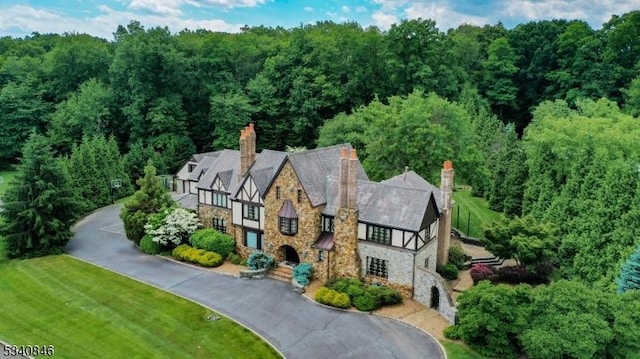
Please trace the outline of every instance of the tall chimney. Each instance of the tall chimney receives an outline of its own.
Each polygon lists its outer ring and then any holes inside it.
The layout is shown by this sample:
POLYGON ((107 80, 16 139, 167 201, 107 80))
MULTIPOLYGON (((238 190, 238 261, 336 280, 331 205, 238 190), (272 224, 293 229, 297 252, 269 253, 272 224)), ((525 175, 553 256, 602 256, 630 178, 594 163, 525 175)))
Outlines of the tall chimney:
POLYGON ((353 210, 357 209, 357 180, 358 164, 358 160, 357 156, 356 149, 352 149, 351 152, 348 167, 348 172, 347 195, 347 208, 353 210))
POLYGON ((339 208, 348 208, 348 178, 349 172, 347 154, 347 149, 342 146, 340 154, 340 160, 339 167, 338 182, 339 195, 338 193, 339 201, 339 208))
POLYGON ((247 129, 246 128, 248 147, 248 159, 249 167, 252 165, 255 160, 256 156, 256 134, 254 128, 254 123, 250 123, 247 129))
POLYGON ((241 181, 247 171, 249 167, 248 156, 249 151, 248 148, 248 142, 247 138, 246 129, 242 129, 239 141, 240 157, 240 172, 238 177, 238 181, 241 181))
POLYGON ((454 171, 452 162, 448 160, 444 162, 441 172, 441 183, 440 188, 442 205, 438 231, 438 240, 437 265, 445 265, 448 261, 448 252, 450 247, 451 235, 451 223, 452 195, 454 184, 454 171))

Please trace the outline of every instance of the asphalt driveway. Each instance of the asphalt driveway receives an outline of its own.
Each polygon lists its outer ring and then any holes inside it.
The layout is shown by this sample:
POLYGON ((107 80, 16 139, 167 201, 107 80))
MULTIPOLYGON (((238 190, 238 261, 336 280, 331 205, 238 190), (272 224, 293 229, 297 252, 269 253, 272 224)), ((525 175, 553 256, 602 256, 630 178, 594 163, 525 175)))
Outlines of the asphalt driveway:
POLYGON ((423 332, 398 321, 365 314, 341 312, 319 306, 292 291, 287 283, 269 279, 241 279, 184 265, 141 253, 125 237, 122 223, 118 217, 120 204, 104 208, 88 216, 75 227, 75 235, 67 247, 68 254, 191 299, 226 315, 257 332, 289 358, 445 358, 437 341, 423 332))

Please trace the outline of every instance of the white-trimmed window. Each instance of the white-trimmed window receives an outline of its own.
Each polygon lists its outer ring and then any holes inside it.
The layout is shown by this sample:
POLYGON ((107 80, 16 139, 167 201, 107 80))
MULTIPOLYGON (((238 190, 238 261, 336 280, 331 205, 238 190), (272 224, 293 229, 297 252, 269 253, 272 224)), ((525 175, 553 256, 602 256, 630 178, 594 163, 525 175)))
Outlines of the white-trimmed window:
POLYGON ((245 219, 254 220, 258 220, 259 218, 259 207, 248 204, 243 204, 243 216, 245 219))
POLYGON ((247 247, 259 250, 263 250, 263 233, 261 233, 253 231, 245 231, 244 234, 244 245, 247 247))
POLYGON ((366 271, 368 275, 370 275, 384 278, 388 278, 388 262, 389 261, 373 257, 368 257, 367 255, 366 260, 366 271))
POLYGON ((221 207, 223 208, 227 208, 227 205, 228 195, 224 193, 214 192, 212 194, 212 202, 213 206, 221 207))
POLYGON ((324 216, 322 218, 323 222, 322 231, 326 232, 330 232, 333 233, 335 228, 334 223, 334 217, 324 216))

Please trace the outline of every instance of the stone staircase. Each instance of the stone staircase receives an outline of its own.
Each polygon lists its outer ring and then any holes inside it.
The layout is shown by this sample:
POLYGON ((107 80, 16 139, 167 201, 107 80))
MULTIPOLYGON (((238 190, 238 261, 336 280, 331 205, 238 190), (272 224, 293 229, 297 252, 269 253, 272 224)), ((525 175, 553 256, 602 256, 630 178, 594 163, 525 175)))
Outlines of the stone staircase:
POLYGON ((498 266, 503 264, 505 260, 502 258, 492 256, 490 257, 472 258, 471 262, 472 266, 474 264, 484 264, 492 266, 498 266))
POLYGON ((284 263, 279 263, 268 275, 268 277, 279 280, 289 283, 291 283, 293 268, 293 267, 284 263))

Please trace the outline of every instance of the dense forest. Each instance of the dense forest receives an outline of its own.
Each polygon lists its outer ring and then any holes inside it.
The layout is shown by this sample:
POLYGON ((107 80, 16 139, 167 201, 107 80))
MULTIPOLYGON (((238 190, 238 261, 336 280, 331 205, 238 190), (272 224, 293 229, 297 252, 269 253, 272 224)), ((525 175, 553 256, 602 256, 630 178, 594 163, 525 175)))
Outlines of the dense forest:
POLYGON ((159 173, 174 173, 191 153, 237 147, 238 130, 248 122, 255 122, 259 148, 283 149, 287 146, 313 147, 347 141, 355 145, 371 178, 379 180, 400 172, 407 166, 437 184, 439 167, 444 159, 454 159, 458 183, 472 184, 475 194, 489 199, 491 207, 510 216, 531 214, 560 228, 555 261, 565 277, 579 279, 603 289, 615 287, 614 279, 623 260, 632 254, 640 226, 639 160, 637 146, 640 130, 640 10, 611 18, 597 31, 579 19, 530 22, 507 30, 502 24, 479 26, 465 25, 441 33, 433 20, 404 20, 385 31, 352 23, 321 22, 290 29, 246 26, 237 34, 185 30, 173 35, 167 28, 146 29, 137 21, 116 28, 112 41, 81 34, 33 34, 24 38, 0 37, 0 169, 19 162, 22 146, 31 133, 43 134, 56 157, 63 159, 74 183, 83 184, 84 198, 101 198, 90 208, 110 202, 109 189, 92 179, 126 178, 125 193, 132 190, 129 180, 142 177, 144 164, 151 158, 159 173), (109 173, 97 174, 102 160, 111 163, 109 173))

